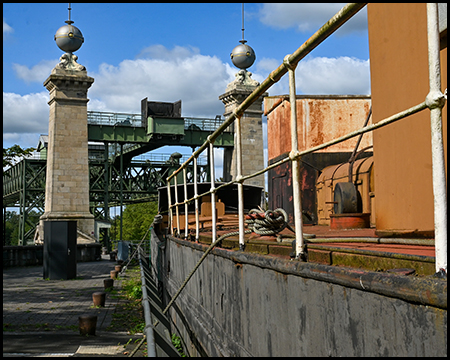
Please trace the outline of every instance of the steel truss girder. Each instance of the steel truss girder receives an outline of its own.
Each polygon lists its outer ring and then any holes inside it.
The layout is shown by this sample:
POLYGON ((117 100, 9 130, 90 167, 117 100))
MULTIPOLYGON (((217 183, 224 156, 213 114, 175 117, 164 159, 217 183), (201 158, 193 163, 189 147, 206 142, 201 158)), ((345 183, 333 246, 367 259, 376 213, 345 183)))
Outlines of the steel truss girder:
MULTIPOLYGON (((166 185, 165 180, 171 170, 180 165, 169 162, 132 162, 124 168, 121 175, 120 169, 115 168, 110 159, 108 162, 91 160, 89 164, 90 178, 90 209, 96 219, 109 220, 109 207, 118 206, 121 202, 125 204, 157 200, 158 188, 166 185), (122 181, 122 191, 119 185, 122 181)), ((45 205, 46 159, 23 159, 3 174, 3 207, 19 207, 19 245, 33 240, 36 226, 30 219, 29 215, 32 210, 36 210, 40 214, 44 213, 45 205), (26 232, 27 225, 31 228, 26 232)), ((207 165, 198 165, 198 182, 208 181, 209 169, 207 165)), ((193 166, 189 166, 187 173, 187 182, 193 182, 193 166)))

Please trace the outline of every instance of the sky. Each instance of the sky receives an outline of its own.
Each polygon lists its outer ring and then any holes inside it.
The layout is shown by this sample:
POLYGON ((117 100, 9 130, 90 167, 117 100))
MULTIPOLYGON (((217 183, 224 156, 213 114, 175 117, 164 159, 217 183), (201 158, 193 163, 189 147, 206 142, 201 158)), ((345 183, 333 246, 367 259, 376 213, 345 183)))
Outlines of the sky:
MULTIPOLYGON (((71 19, 84 36, 84 43, 76 53, 79 62, 96 81, 88 91, 88 110, 130 113, 140 113, 140 101, 147 97, 149 101, 175 102, 182 99, 182 117, 213 117, 224 113, 224 104, 218 99, 239 70, 231 62, 230 53, 242 38, 242 3, 71 3, 71 19)), ((55 32, 68 21, 68 3, 3 3, 3 148, 17 144, 24 148, 37 146, 40 134, 48 134, 49 95, 43 84, 63 54, 54 41, 55 32)), ((346 4, 344 3, 244 3, 244 38, 255 51, 256 61, 249 69, 254 80, 261 82, 282 63, 285 56, 292 53, 346 4)), ((366 7, 298 64, 296 71, 297 95, 370 95, 369 55, 366 7)), ((269 96, 289 94, 287 75, 269 90, 269 96)), ((191 148, 183 148, 182 154, 190 154, 191 148)), ((267 137, 266 124, 263 118, 263 130, 267 137)))

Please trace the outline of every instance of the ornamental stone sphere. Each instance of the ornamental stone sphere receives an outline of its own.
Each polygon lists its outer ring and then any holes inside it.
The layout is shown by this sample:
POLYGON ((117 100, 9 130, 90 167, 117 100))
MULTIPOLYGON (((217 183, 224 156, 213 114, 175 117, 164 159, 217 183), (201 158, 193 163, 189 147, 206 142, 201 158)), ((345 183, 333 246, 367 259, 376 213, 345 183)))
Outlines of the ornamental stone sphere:
POLYGON ((242 69, 246 69, 253 65, 254 62, 256 58, 256 56, 253 49, 249 46, 243 43, 241 44, 236 46, 231 53, 231 59, 234 65, 239 68, 242 69))
POLYGON ((70 25, 65 25, 59 28, 55 34, 54 38, 58 47, 63 51, 71 53, 77 51, 81 47, 84 40, 83 36, 81 32, 78 28, 74 26, 69 24, 70 25))

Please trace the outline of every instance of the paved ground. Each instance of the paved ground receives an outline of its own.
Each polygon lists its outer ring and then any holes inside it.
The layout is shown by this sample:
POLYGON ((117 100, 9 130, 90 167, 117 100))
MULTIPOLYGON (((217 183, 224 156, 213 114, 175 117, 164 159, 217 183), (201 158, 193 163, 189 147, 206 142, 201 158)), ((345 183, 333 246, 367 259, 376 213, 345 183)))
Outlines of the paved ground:
MULTIPOLYGON (((3 270, 3 356, 126 356, 134 349, 136 341, 142 338, 142 333, 132 336, 122 332, 114 332, 106 330, 112 321, 112 316, 119 301, 123 301, 107 293, 105 307, 97 308, 93 306, 92 293, 105 290, 103 280, 110 278, 110 271, 114 269, 116 262, 109 261, 109 256, 95 262, 77 263, 77 278, 73 280, 43 280, 43 266, 35 267, 9 268, 3 270), (96 336, 80 336, 78 316, 87 314, 97 316, 96 336), (122 346, 130 340, 128 347, 122 346)), ((122 280, 114 280, 114 288, 120 288, 122 280)))

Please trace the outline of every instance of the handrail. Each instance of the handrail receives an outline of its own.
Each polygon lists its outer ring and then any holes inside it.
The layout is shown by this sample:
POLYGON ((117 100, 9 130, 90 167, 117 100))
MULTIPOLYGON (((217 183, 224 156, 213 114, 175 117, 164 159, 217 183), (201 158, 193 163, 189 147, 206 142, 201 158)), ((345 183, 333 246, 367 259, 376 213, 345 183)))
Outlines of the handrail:
MULTIPOLYGON (((352 3, 345 6, 337 13, 292 54, 286 56, 282 64, 275 69, 227 118, 188 159, 166 179, 167 183, 171 232, 173 235, 172 218, 172 208, 175 207, 177 212, 180 205, 185 204, 200 197, 196 191, 193 198, 179 202, 175 191, 175 203, 171 204, 170 191, 170 180, 174 178, 202 153, 210 147, 210 159, 214 158, 212 145, 217 137, 232 124, 236 125, 235 136, 237 175, 235 179, 215 188, 214 178, 211 179, 211 190, 205 194, 211 193, 212 199, 216 191, 222 187, 237 183, 239 190, 245 181, 262 174, 291 160, 294 173, 302 156, 380 128, 426 109, 430 109, 432 141, 432 154, 435 230, 436 254, 436 273, 447 273, 447 210, 446 178, 442 134, 442 108, 445 104, 446 98, 441 91, 440 73, 438 17, 437 4, 427 4, 429 67, 430 91, 425 100, 421 103, 399 112, 374 124, 368 125, 335 139, 299 152, 295 130, 291 135, 292 150, 286 157, 267 167, 252 174, 242 176, 240 167, 241 161, 240 140, 240 119, 244 112, 274 84, 289 71, 291 114, 291 128, 296 130, 295 91, 295 68, 299 61, 303 58, 366 5, 365 3, 352 3)), ((293 172, 294 216, 296 223, 296 258, 301 260, 303 253, 302 219, 298 178, 293 172)), ((243 211, 239 205, 239 245, 243 249, 243 211)), ((215 240, 215 213, 213 210, 213 244, 215 240)), ((239 204, 243 204, 243 195, 238 192, 239 204)), ((180 226, 177 222, 177 231, 180 236, 180 226)), ((185 238, 189 229, 185 225, 185 238)), ((200 226, 196 218, 196 229, 200 226)), ((198 235, 198 230, 196 230, 196 240, 198 235)))

